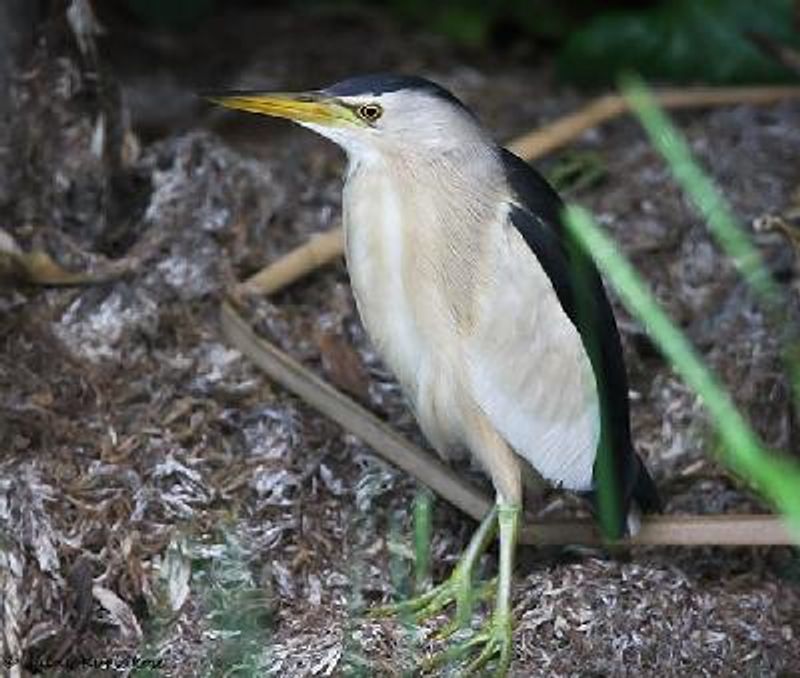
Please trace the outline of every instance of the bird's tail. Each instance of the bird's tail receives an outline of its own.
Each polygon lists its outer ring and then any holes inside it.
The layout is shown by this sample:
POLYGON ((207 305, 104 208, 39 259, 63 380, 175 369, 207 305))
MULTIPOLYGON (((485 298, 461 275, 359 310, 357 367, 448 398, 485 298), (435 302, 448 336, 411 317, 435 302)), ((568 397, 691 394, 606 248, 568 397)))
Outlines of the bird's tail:
POLYGON ((619 489, 613 498, 613 509, 604 515, 599 505, 600 499, 596 488, 584 494, 590 501, 595 514, 606 537, 612 539, 619 539, 626 535, 637 534, 642 513, 662 513, 662 505, 657 488, 646 467, 639 456, 631 447, 629 454, 624 457, 624 469, 617 468, 618 475, 616 479, 619 489))

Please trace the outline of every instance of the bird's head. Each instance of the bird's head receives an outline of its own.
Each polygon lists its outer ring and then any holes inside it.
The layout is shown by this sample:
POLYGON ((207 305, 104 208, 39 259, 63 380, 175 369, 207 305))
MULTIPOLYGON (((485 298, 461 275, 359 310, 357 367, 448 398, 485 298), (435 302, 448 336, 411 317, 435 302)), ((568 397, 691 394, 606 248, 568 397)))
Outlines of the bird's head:
POLYGON ((399 154, 448 151, 473 141, 484 142, 484 132, 471 112, 450 92, 430 81, 419 77, 384 75, 371 75, 347 79, 324 89, 295 93, 284 93, 253 91, 217 94, 208 96, 211 101, 229 108, 293 120, 336 142, 352 157, 385 153, 399 154))

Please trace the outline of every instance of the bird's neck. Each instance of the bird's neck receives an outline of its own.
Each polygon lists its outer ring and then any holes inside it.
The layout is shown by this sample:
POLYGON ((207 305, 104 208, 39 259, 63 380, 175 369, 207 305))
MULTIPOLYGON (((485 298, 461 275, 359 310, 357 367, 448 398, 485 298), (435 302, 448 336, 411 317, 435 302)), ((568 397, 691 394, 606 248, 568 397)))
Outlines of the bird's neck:
POLYGON ((440 208, 446 209, 451 202, 462 205, 485 200, 490 192, 495 198, 497 193, 505 190, 505 186, 500 185, 497 178, 502 175, 498 150, 484 144, 462 144, 431 148, 419 148, 411 150, 396 150, 391 147, 347 149, 348 165, 345 185, 368 176, 379 177, 399 192, 399 197, 412 196, 419 198, 421 193, 435 197, 440 208))
POLYGON ((385 286, 385 299, 406 297, 410 305, 422 304, 424 308, 413 313, 422 322, 427 314, 451 317, 456 324, 464 323, 470 314, 469 301, 479 270, 478 259, 485 242, 486 225, 497 220, 498 205, 502 205, 504 187, 498 183, 499 172, 493 164, 497 160, 490 154, 461 149, 451 154, 418 154, 412 158, 398 154, 380 154, 351 157, 344 195, 344 218, 349 267, 357 293, 366 296, 385 286))

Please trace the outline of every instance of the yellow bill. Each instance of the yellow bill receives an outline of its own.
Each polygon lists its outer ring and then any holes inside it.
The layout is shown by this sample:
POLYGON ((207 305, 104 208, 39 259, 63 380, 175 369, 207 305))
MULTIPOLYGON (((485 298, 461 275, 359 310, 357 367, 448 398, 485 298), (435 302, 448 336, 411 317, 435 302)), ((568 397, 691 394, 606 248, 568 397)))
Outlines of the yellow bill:
POLYGON ((311 123, 329 126, 346 123, 353 123, 359 121, 352 110, 335 99, 314 92, 298 93, 282 93, 233 92, 205 95, 206 99, 227 108, 275 117, 284 118, 303 123, 311 123))

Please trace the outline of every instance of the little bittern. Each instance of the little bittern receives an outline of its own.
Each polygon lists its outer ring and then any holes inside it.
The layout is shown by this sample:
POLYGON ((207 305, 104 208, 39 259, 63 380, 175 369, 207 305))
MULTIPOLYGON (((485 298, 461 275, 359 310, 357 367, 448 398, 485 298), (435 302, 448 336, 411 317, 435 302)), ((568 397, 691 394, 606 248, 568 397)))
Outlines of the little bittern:
POLYGON ((322 90, 299 93, 238 92, 210 97, 226 107, 294 120, 339 144, 347 152, 348 164, 343 194, 346 258, 358 309, 372 341, 401 384, 429 441, 442 454, 455 447, 468 448, 492 479, 498 502, 483 522, 449 580, 400 607, 420 617, 455 600, 457 626, 470 620, 473 575, 478 559, 499 531, 500 551, 494 614, 485 629, 460 646, 472 672, 495 660, 495 673, 505 675, 512 658, 511 578, 522 498, 521 464, 527 462, 549 482, 599 498, 601 524, 612 538, 624 534, 632 505, 649 512, 660 508, 655 485, 631 444, 628 387, 618 328, 599 276, 588 255, 579 248, 562 222, 562 202, 545 180, 523 161, 497 145, 467 107, 446 90, 423 78, 379 75, 352 78, 322 90))

